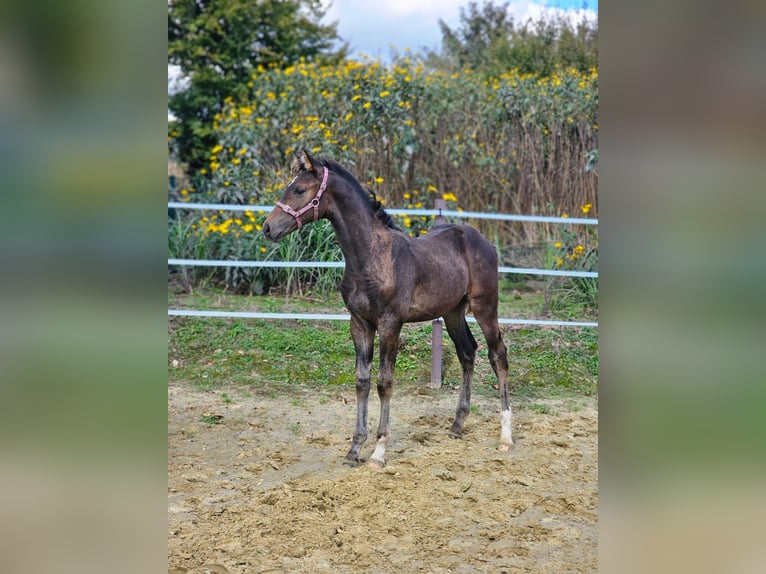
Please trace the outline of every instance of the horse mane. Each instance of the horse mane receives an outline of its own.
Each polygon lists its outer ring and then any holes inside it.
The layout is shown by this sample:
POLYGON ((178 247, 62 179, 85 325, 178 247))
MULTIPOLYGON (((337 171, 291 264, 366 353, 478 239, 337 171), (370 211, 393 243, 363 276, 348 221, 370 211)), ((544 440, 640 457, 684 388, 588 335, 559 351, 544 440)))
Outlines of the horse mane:
POLYGON ((334 172, 342 177, 351 185, 355 192, 364 197, 374 213, 377 220, 387 227, 399 231, 404 231, 394 221, 391 216, 386 212, 377 196, 372 188, 361 184, 353 174, 336 161, 324 158, 319 160, 320 165, 326 166, 334 172))

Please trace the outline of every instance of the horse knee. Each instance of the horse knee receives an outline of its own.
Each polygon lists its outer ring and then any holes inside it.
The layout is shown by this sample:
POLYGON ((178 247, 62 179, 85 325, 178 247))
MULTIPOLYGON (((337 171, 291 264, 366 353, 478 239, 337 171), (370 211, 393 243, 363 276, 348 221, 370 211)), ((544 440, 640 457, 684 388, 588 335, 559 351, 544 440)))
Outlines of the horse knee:
POLYGON ((382 398, 391 396, 393 387, 393 379, 379 379, 377 385, 378 396, 382 398))
POLYGON ((458 358, 461 364, 465 366, 473 366, 475 362, 476 352, 475 350, 462 349, 458 354, 458 358))

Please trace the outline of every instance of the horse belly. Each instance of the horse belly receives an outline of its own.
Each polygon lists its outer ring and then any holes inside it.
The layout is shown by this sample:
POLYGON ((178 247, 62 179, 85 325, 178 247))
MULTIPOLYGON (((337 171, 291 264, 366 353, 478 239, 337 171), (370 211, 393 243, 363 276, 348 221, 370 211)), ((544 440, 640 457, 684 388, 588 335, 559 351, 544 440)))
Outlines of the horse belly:
POLYGON ((405 322, 413 322, 431 320, 442 316, 457 307, 466 295, 467 291, 467 281, 460 281, 459 278, 453 278, 459 280, 448 283, 440 282, 429 282, 421 284, 414 290, 405 322))

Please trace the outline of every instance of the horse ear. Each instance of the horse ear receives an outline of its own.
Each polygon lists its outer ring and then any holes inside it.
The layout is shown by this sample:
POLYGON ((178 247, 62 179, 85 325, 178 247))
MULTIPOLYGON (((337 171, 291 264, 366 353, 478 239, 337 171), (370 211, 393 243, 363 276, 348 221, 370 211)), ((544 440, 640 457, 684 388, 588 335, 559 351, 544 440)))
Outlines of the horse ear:
POLYGON ((314 172, 319 165, 319 162, 313 158, 305 148, 301 151, 304 157, 304 170, 314 172))
POLYGON ((293 176, 297 175, 302 168, 301 165, 302 159, 299 153, 296 152, 290 164, 291 173, 293 176))
POLYGON ((312 172, 316 170, 314 166, 317 162, 308 154, 308 152, 304 149, 299 152, 295 153, 295 157, 291 165, 291 169, 294 175, 301 171, 305 171, 312 172))

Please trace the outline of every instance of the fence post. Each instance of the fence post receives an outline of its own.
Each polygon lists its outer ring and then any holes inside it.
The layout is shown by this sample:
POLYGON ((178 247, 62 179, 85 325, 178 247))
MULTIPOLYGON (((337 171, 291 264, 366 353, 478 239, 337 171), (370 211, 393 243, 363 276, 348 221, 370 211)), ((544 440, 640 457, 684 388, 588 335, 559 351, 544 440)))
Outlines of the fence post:
MULTIPOLYGON (((443 331, 441 318, 432 320, 432 346, 431 379, 429 388, 438 389, 441 387, 441 381, 442 375, 441 371, 442 355, 442 345, 443 331)), ((436 199, 434 202, 434 208, 439 210, 440 212, 435 219, 434 224, 439 224, 446 223, 445 218, 441 215, 441 210, 446 209, 446 202, 442 199, 436 199)))

